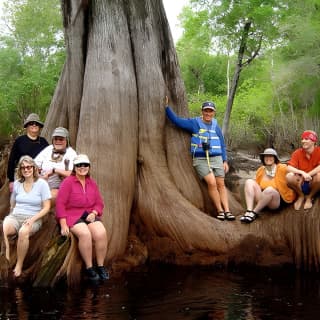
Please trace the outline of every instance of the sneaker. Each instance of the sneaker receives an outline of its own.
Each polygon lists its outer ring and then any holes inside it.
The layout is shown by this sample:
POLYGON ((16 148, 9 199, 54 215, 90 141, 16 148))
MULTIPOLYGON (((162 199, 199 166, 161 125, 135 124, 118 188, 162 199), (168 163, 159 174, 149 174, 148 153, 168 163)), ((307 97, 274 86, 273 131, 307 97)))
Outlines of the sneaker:
POLYGON ((96 269, 97 273, 100 278, 100 280, 108 280, 110 277, 108 272, 105 268, 104 266, 98 266, 96 269))
POLYGON ((95 271, 93 268, 94 267, 89 267, 91 268, 87 268, 85 271, 86 277, 87 275, 88 280, 93 281, 98 281, 100 277, 99 276, 95 271))

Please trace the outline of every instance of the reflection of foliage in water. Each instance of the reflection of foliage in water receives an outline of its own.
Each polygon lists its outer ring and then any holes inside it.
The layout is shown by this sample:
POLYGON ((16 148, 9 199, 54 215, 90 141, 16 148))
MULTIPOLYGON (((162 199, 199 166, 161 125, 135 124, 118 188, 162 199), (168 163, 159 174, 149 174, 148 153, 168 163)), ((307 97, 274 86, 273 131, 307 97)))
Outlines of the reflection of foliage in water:
POLYGON ((103 285, 93 286, 88 285, 80 288, 67 289, 63 286, 52 289, 10 288, 0 287, 0 318, 39 319, 126 319, 203 319, 226 320, 274 319, 281 320, 297 319, 312 320, 320 313, 320 298, 318 294, 320 287, 320 282, 311 275, 296 275, 289 270, 285 269, 277 271, 268 269, 246 269, 233 273, 215 269, 205 268, 183 268, 158 265, 150 267, 148 271, 142 272, 133 272, 120 279, 114 279, 103 285))

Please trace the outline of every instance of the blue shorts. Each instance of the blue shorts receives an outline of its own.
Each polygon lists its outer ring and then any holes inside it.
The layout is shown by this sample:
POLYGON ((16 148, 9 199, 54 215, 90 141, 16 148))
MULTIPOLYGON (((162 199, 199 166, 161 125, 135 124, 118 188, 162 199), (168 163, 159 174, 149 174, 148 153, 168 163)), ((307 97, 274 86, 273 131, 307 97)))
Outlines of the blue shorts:
POLYGON ((310 186, 310 182, 306 181, 304 181, 301 186, 301 188, 302 192, 306 195, 310 194, 311 189, 310 186))

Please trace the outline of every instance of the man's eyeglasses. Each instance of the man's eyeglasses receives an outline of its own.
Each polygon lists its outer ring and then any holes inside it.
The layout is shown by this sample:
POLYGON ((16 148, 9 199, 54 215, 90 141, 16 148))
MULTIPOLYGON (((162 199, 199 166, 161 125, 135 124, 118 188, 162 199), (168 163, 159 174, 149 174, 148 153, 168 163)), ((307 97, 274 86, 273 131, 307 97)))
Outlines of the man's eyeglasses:
POLYGON ((38 123, 34 121, 30 122, 29 121, 28 126, 40 126, 39 123, 38 123))
POLYGON ((23 170, 30 170, 34 167, 30 165, 26 166, 21 166, 20 169, 23 170))
POLYGON ((91 166, 87 163, 80 163, 75 165, 76 168, 84 167, 88 167, 91 166))

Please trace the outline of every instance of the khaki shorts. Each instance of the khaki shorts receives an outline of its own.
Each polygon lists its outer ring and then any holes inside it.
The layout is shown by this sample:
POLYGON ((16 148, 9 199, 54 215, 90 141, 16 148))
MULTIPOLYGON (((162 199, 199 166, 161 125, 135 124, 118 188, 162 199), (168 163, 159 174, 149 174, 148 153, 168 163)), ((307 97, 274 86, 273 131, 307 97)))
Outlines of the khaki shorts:
POLYGON ((208 162, 206 158, 193 158, 193 166, 195 169, 200 178, 202 179, 206 176, 211 172, 210 170, 211 169, 213 173, 215 177, 220 177, 224 178, 225 176, 225 172, 224 172, 222 156, 215 156, 209 158, 210 162, 210 169, 209 167, 208 162))
MULTIPOLYGON (((10 215, 6 216, 3 222, 9 223, 12 225, 13 225, 17 232, 18 234, 18 232, 22 226, 24 221, 33 216, 22 215, 14 214, 8 214, 10 215)), ((42 225, 42 221, 43 220, 39 219, 33 223, 31 233, 33 234, 40 230, 40 229, 42 225)))

